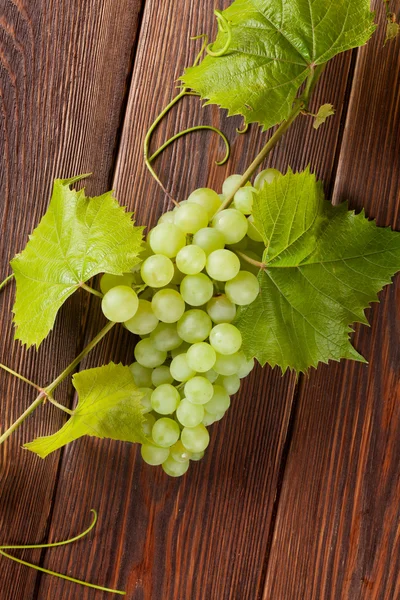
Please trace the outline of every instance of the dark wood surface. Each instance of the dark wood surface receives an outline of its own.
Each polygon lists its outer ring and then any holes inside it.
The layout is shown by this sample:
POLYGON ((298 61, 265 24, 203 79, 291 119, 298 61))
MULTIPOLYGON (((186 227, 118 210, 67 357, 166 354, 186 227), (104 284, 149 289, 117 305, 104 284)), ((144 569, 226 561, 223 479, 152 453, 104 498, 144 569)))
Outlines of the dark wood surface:
MULTIPOLYGON (((83 439, 43 461, 20 450, 20 444, 37 434, 54 432, 63 418, 47 407, 26 423, 12 441, 0 447, 0 533, 3 542, 35 542, 62 539, 85 529, 92 506, 101 513, 96 532, 80 543, 42 553, 25 552, 26 558, 76 577, 127 590, 131 600, 222 600, 363 599, 396 600, 400 597, 399 480, 400 438, 398 320, 399 286, 385 290, 370 313, 372 328, 356 328, 355 344, 371 361, 368 367, 344 362, 321 368, 299 381, 268 369, 256 369, 245 382, 225 420, 213 427, 212 442, 205 458, 181 480, 173 480, 143 464, 134 446, 105 440, 83 439)), ((140 1, 42 2, 6 2, 0 23, 1 179, 1 269, 5 276, 9 258, 25 244, 26 236, 45 211, 53 177, 94 171, 86 187, 96 194, 113 185, 120 202, 135 210, 138 222, 152 225, 168 203, 142 163, 142 138, 153 119, 174 94, 174 82, 195 55, 199 45, 188 37, 214 29, 213 1, 140 1)), ((310 163, 335 202, 348 198, 354 208, 363 208, 381 224, 399 228, 399 42, 384 47, 381 33, 366 48, 336 58, 329 66, 316 91, 315 106, 332 101, 338 112, 316 133, 307 117, 298 122, 269 158, 271 167, 301 169, 310 163)), ((153 145, 181 129, 199 123, 220 126, 232 141, 232 157, 224 168, 213 165, 223 149, 212 133, 197 133, 180 140, 157 161, 156 168, 169 190, 180 199, 202 184, 219 190, 226 175, 243 171, 266 137, 254 125, 244 137, 234 133, 241 120, 227 118, 213 106, 202 109, 197 98, 186 98, 161 124, 153 145)), ((78 295, 65 306, 55 332, 37 354, 13 344, 10 317, 2 318, 1 360, 42 383, 53 377, 102 326, 97 299, 78 295)), ((105 596, 0 559, 0 600, 94 599, 105 596)), ((0 375, 2 429, 32 401, 31 391, 8 376, 0 375)), ((93 352, 85 365, 113 359, 128 363, 133 358, 133 338, 119 328, 93 352)), ((10 312, 12 289, 0 295, 0 314, 10 312)), ((73 402, 69 386, 59 392, 73 402)), ((380 0, 375 1, 380 19, 383 15, 380 0)))

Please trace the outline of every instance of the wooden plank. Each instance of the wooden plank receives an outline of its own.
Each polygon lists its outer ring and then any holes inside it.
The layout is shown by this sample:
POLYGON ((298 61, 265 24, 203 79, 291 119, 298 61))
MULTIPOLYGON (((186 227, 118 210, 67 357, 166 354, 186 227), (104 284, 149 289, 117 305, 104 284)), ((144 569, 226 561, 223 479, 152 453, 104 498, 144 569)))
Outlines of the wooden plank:
MULTIPOLYGON (((397 276, 394 286, 385 289, 369 313, 371 329, 357 326, 354 343, 369 361, 369 366, 349 362, 321 367, 303 382, 299 399, 293 437, 284 478, 263 599, 275 598, 315 600, 319 599, 388 600, 400 597, 400 547, 399 526, 400 470, 400 396, 399 373, 400 366, 399 333, 400 280, 397 276)), ((383 30, 359 53, 334 194, 335 202, 350 199, 350 206, 359 210, 364 206, 368 216, 376 218, 379 224, 399 229, 400 187, 399 154, 400 115, 399 94, 399 42, 383 45, 383 30)), ((375 2, 378 19, 383 19, 383 2, 375 2)), ((395 8, 399 12, 400 4, 397 0, 395 8)))
MULTIPOLYGON (((88 186, 89 192, 96 193, 109 186, 120 120, 124 105, 125 91, 131 65, 131 53, 135 38, 140 0, 96 0, 89 2, 54 0, 19 0, 2 3, 0 23, 0 183, 1 279, 9 273, 9 259, 25 245, 28 235, 46 210, 54 176, 65 177, 83 172, 96 171, 88 186)), ((2 543, 35 543, 45 539, 60 456, 44 461, 21 449, 22 442, 61 426, 63 419, 61 412, 48 407, 42 409, 0 448, 0 530, 2 543)), ((0 360, 42 385, 50 381, 76 356, 83 341, 82 330, 88 303, 87 297, 80 293, 69 301, 50 339, 36 353, 33 348, 27 352, 14 342, 11 323, 12 289, 11 285, 0 297, 1 332, 0 360)), ((33 391, 2 371, 0 375, 0 426, 3 431, 35 398, 33 391)), ((33 599, 37 573, 1 557, 0 562, 1 599, 33 599)), ((26 559, 38 562, 40 551, 23 553, 26 559)), ((71 400, 71 389, 64 385, 59 396, 71 400)))
MULTIPOLYGON (((127 589, 129 599, 191 599, 256 598, 264 582, 264 555, 269 542, 269 533, 295 383, 294 379, 266 369, 258 369, 245 383, 228 416, 213 428, 212 442, 205 459, 193 465, 186 477, 179 481, 167 478, 160 470, 143 465, 135 447, 104 440, 83 439, 69 447, 64 454, 50 534, 51 539, 68 536, 84 528, 90 507, 100 511, 100 528, 92 541, 54 550, 46 555, 45 563, 82 578, 127 589)), ((142 142, 146 129, 172 96, 173 83, 197 51, 188 37, 214 27, 212 12, 215 0, 159 3, 151 0, 146 3, 139 47, 115 177, 118 199, 136 210, 139 223, 153 223, 166 205, 164 196, 143 165, 142 142)), ((216 168, 212 161, 221 156, 221 149, 215 138, 203 133, 186 138, 167 150, 155 167, 173 196, 183 199, 193 188, 208 184, 219 190, 224 178, 232 172, 242 171, 261 146, 264 135, 254 127, 248 136, 237 136, 234 129, 241 124, 237 119, 227 120, 216 108, 208 107, 201 112, 198 100, 188 97, 160 126, 158 144, 173 133, 197 123, 210 123, 222 127, 234 141, 231 161, 226 167, 216 168)), ((335 166, 335 155, 351 58, 350 53, 331 64, 316 97, 316 105, 331 99, 338 109, 336 116, 316 133, 307 118, 301 121, 273 154, 269 163, 281 167, 302 168, 310 162, 329 185, 335 166)), ((108 338, 106 350, 95 351, 88 361, 93 365, 108 359, 129 363, 133 358, 133 338, 120 329, 108 338)), ((77 587, 43 576, 37 599, 53 598, 98 597, 94 591, 76 591, 77 587)))

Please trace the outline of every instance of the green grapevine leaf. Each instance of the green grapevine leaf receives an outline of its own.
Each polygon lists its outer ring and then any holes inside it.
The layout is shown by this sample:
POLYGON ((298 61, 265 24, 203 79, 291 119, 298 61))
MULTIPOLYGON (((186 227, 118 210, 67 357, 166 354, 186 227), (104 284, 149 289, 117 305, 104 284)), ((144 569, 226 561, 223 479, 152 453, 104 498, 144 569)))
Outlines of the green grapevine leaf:
POLYGON ((24 445, 25 448, 44 458, 52 452, 73 441, 85 435, 124 441, 144 443, 146 439, 142 426, 144 421, 141 402, 142 395, 136 386, 129 368, 120 364, 109 363, 108 365, 83 371, 74 375, 73 384, 78 394, 79 400, 76 408, 71 417, 59 431, 52 435, 38 438, 24 445))
POLYGON ((316 130, 323 124, 324 124, 329 117, 335 114, 335 112, 334 108, 332 104, 323 104, 319 109, 316 115, 315 114, 315 118, 313 126, 316 130))
POLYGON ((400 234, 388 228, 379 228, 362 213, 357 215, 344 204, 335 207, 325 200, 322 186, 308 170, 296 175, 290 171, 262 189, 254 201, 254 221, 266 245, 263 261, 267 268, 259 272, 260 295, 253 303, 240 311, 237 323, 243 337, 243 349, 246 355, 256 357, 262 365, 280 366, 283 372, 290 368, 300 373, 320 363, 343 358, 365 361, 350 343, 351 324, 357 322, 368 324, 364 311, 371 302, 377 302, 377 294, 400 268, 400 234))
POLYGON ((207 55, 200 65, 188 68, 182 78, 184 85, 198 92, 202 98, 228 109, 228 115, 242 114, 247 123, 259 122, 267 129, 287 118, 299 88, 316 67, 325 63, 339 53, 366 43, 374 31, 373 15, 370 11, 370 0, 291 0, 287 3, 280 0, 235 0, 231 6, 218 15, 219 31, 215 42, 212 46, 212 55, 207 55))
POLYGON ((120 207, 110 192, 98 197, 89 198, 85 196, 84 190, 77 191, 70 189, 70 185, 85 176, 80 176, 66 180, 55 180, 49 208, 27 243, 26 248, 11 261, 16 280, 17 289, 14 310, 14 322, 17 328, 15 336, 29 347, 34 344, 38 347, 53 327, 58 310, 66 300, 80 285, 99 273, 108 273, 118 275, 128 272, 137 264, 142 242, 142 228, 133 226, 132 215, 120 207))

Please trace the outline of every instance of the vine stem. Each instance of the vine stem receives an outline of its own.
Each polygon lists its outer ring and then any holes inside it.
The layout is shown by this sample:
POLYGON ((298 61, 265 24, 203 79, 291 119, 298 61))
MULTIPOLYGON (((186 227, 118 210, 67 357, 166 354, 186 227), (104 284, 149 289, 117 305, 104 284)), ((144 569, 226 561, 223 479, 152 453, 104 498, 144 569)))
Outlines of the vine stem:
MULTIPOLYGON (((51 384, 42 390, 34 401, 25 411, 0 437, 0 445, 15 431, 16 431, 29 415, 33 413, 46 399, 50 399, 51 394, 56 388, 68 375, 72 373, 80 362, 100 341, 112 328, 116 324, 113 322, 108 322, 107 324, 84 349, 71 363, 51 384)), ((64 412, 66 407, 63 407, 64 412)))
POLYGON ((251 264, 257 267, 261 270, 265 270, 266 268, 266 264, 262 262, 256 260, 239 251, 236 251, 236 254, 239 256, 244 260, 250 264, 251 264))
POLYGON ((83 282, 81 284, 80 282, 80 287, 90 293, 100 298, 103 298, 104 296, 102 293, 94 289, 83 282))
POLYGON ((0 368, 4 370, 28 384, 34 388, 39 391, 42 391, 42 388, 33 382, 23 376, 12 369, 1 363, 0 364, 0 368))
POLYGON ((14 272, 7 277, 0 283, 0 292, 14 277, 14 272))

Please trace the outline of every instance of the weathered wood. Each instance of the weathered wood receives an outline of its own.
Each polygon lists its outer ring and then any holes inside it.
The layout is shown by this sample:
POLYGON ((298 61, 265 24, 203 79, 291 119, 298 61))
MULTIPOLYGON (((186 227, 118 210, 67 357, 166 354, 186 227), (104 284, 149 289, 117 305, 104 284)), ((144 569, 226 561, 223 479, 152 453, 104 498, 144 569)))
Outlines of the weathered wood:
MULTIPOLYGON (((372 329, 357 326, 354 341, 357 348, 369 361, 369 366, 346 362, 321 367, 302 382, 291 445, 281 493, 263 599, 332 599, 393 600, 400 597, 400 508, 400 396, 399 373, 400 367, 399 334, 400 282, 398 276, 394 285, 380 294, 381 303, 368 311, 372 329)), ((350 206, 358 210, 364 207, 368 216, 376 218, 379 224, 399 229, 400 187, 399 154, 400 147, 399 58, 400 42, 383 45, 384 28, 359 54, 334 192, 335 203, 349 199, 350 206)), ((383 3, 375 1, 378 19, 384 20, 383 3)), ((394 7, 399 12, 400 4, 397 0, 394 7)))
MULTIPOLYGON (((231 598, 255 598, 263 588, 265 552, 269 545, 270 525, 273 515, 295 384, 295 379, 267 369, 255 371, 244 384, 227 417, 212 429, 212 443, 204 460, 191 466, 190 472, 180 481, 168 479, 161 471, 143 465, 135 447, 104 440, 83 439, 66 449, 63 458, 50 534, 51 539, 68 536, 84 528, 90 507, 100 510, 100 524, 91 546, 88 541, 46 553, 45 563, 82 578, 127 589, 129 599, 195 600, 231 598)), ((196 53, 197 46, 188 37, 216 27, 212 11, 215 2, 147 2, 114 181, 119 201, 135 209, 138 222, 152 224, 167 205, 164 195, 143 166, 142 138, 151 122, 173 96, 173 83, 196 53)), ((234 142, 230 164, 218 169, 212 162, 221 156, 221 144, 209 133, 193 134, 170 147, 154 166, 173 196, 183 199, 195 187, 210 185, 219 191, 224 177, 236 171, 241 172, 261 147, 265 134, 253 127, 247 136, 238 136, 234 129, 242 123, 237 119, 227 120, 214 106, 201 110, 198 99, 186 98, 160 125, 156 141, 161 144, 169 135, 197 123, 211 123, 222 128, 234 142)), ((274 152, 270 165, 300 169, 311 163, 316 172, 331 186, 351 58, 348 53, 331 63, 318 90, 314 106, 331 100, 338 109, 336 116, 317 132, 312 129, 310 119, 304 117, 274 152)), ((111 359, 129 363, 133 358, 134 339, 120 328, 106 342, 107 349, 92 353, 90 364, 111 359)), ((38 599, 52 598, 101 597, 97 592, 77 590, 75 586, 42 576, 38 599)), ((99 314, 98 302, 93 298, 93 311, 99 314)))
MULTIPOLYGON (((104 190, 110 183, 120 121, 125 105, 125 95, 141 0, 96 0, 89 2, 54 0, 15 0, 1 3, 0 26, 0 243, 1 279, 9 273, 9 259, 25 245, 28 235, 46 210, 54 177, 64 177, 95 170, 93 178, 88 182, 88 189, 94 193, 104 190)), ((45 540, 60 455, 55 455, 45 462, 21 449, 21 444, 37 435, 56 430, 63 422, 62 413, 46 405, 0 448, 0 534, 2 543, 33 543, 45 540)), ((14 341, 10 317, 13 293, 11 284, 0 296, 1 331, 0 360, 41 384, 49 382, 75 357, 83 341, 83 328, 88 301, 84 294, 77 294, 62 311, 53 335, 36 353, 34 349, 26 351, 14 341)), ((35 597, 36 572, 0 557, 1 600, 28 600, 35 597)), ((0 427, 3 431, 34 400, 35 392, 2 371, 0 377, 0 427)), ((24 552, 24 558, 38 562, 41 552, 24 552)), ((65 402, 71 394, 70 387, 65 384, 59 393, 65 402)))

